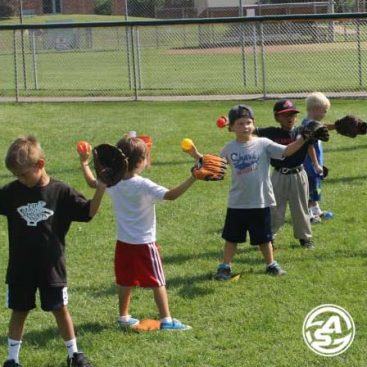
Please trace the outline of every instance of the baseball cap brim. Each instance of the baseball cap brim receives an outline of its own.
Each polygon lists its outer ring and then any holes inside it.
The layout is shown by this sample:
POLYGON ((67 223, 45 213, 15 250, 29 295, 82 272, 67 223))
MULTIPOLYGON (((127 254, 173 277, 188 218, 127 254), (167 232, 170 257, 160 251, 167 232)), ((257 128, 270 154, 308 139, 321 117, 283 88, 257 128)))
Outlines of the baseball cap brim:
POLYGON ((279 114, 290 112, 299 113, 300 111, 294 108, 287 108, 289 109, 280 110, 282 111, 277 111, 274 113, 279 114))

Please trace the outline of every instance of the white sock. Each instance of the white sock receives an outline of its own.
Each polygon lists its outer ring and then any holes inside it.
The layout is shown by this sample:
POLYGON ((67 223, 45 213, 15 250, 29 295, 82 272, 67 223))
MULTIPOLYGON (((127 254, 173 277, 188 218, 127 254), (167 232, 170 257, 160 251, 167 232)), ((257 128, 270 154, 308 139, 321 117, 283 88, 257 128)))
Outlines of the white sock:
POLYGON ((16 362, 14 363, 19 363, 19 353, 21 346, 22 341, 20 340, 16 340, 9 338, 8 339, 8 358, 9 360, 13 360, 16 362))
POLYGON ((165 317, 161 319, 160 322, 163 323, 172 323, 172 317, 165 317))
POLYGON ((74 338, 68 341, 64 341, 65 345, 67 349, 69 358, 72 358, 74 353, 77 353, 78 351, 77 345, 76 338, 74 338))

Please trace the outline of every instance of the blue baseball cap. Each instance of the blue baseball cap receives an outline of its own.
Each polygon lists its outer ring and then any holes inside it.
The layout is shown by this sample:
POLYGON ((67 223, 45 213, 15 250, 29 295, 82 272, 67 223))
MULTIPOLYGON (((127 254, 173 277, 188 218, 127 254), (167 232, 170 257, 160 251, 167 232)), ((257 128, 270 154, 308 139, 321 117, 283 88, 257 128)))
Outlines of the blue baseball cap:
POLYGON ((229 122, 232 123, 237 119, 238 119, 242 117, 247 117, 252 119, 253 121, 254 119, 254 113, 251 107, 244 105, 237 105, 233 107, 232 107, 229 112, 228 115, 229 122))

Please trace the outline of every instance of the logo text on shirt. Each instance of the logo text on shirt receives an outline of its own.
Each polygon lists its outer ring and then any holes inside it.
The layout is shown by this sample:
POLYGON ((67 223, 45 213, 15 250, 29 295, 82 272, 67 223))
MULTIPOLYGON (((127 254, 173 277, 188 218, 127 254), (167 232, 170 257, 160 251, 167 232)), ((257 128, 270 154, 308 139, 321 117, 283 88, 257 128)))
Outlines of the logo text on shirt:
POLYGON ((26 220, 28 226, 37 226, 37 223, 41 221, 46 220, 55 213, 51 210, 45 207, 46 203, 44 201, 40 201, 36 203, 30 203, 24 206, 19 207, 17 210, 24 220, 26 220))

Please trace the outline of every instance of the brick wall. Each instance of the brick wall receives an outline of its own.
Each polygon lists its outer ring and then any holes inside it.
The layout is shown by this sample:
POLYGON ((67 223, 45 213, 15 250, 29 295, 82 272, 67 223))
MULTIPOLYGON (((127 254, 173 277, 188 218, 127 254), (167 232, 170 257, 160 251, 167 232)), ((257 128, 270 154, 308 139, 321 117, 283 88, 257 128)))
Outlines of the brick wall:
POLYGON ((79 1, 71 0, 63 0, 63 13, 66 14, 94 14, 94 10, 95 6, 93 0, 77 0, 79 1))
POLYGON ((125 15, 125 11, 126 3, 125 5, 126 0, 112 0, 112 15, 125 15))

